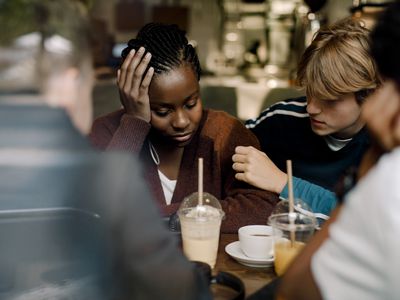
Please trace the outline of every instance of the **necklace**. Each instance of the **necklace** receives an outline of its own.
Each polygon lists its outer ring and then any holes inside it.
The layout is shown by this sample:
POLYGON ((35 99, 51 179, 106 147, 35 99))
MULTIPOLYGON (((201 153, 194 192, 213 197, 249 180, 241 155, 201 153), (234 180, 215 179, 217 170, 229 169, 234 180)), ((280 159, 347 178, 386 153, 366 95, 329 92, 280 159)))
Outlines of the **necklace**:
POLYGON ((148 141, 150 152, 152 159, 157 166, 161 163, 160 162, 159 156, 155 148, 151 142, 149 141, 151 140, 148 141))

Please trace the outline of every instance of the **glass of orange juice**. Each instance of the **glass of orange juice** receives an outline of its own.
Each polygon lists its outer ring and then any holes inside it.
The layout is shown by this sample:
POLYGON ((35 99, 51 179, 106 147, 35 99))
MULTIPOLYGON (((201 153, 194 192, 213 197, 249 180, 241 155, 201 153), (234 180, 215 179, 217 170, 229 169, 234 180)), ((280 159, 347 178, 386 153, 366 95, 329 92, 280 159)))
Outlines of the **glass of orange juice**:
POLYGON ((283 213, 271 215, 269 218, 269 224, 273 227, 274 243, 274 254, 275 258, 274 263, 275 271, 279 277, 285 272, 287 268, 313 234, 316 225, 316 221, 315 217, 295 212, 291 213, 283 213))

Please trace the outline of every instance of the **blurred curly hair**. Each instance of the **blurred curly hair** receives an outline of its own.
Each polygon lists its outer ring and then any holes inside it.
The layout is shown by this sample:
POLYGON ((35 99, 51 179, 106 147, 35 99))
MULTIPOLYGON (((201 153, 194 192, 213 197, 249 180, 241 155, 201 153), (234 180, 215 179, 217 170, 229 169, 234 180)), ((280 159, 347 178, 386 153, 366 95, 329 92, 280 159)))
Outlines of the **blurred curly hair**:
POLYGON ((380 73, 383 77, 389 78, 394 80, 399 88, 400 90, 400 58, 399 60, 400 52, 400 1, 396 1, 388 6, 379 19, 371 34, 372 43, 371 52, 378 66, 380 73))

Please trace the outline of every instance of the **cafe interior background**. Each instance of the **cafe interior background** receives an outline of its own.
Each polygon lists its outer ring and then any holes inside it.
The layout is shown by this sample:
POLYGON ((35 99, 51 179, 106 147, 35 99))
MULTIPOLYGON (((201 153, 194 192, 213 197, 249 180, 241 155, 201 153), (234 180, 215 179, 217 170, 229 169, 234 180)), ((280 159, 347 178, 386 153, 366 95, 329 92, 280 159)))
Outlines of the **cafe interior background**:
MULTIPOLYGON (((91 33, 91 45, 96 78, 93 93, 93 114, 94 118, 112 111, 120 107, 118 91, 115 84, 115 74, 120 62, 120 54, 127 41, 135 36, 138 30, 145 24, 152 21, 175 23, 187 31, 190 41, 197 49, 203 73, 200 83, 203 106, 226 111, 244 121, 257 116, 261 111, 275 102, 290 97, 302 96, 305 92, 295 86, 295 75, 297 62, 304 49, 310 42, 315 32, 323 25, 351 15, 364 18, 368 26, 372 24, 385 0, 225 0, 70 0, 80 2, 89 9, 91 33)), ((30 64, 20 61, 15 68, 18 73, 18 81, 20 85, 24 75, 29 73, 23 68, 29 69, 30 64)), ((15 5, 23 5, 23 1, 14 1, 15 5)), ((29 24, 21 23, 15 26, 29 26, 29 24)), ((30 34, 23 40, 28 43, 30 34)), ((57 40, 62 44, 62 39, 57 40)))
MULTIPOLYGON (((261 110, 279 100, 305 93, 295 86, 295 75, 297 62, 302 52, 310 42, 315 32, 323 25, 351 15, 364 18, 367 25, 371 27, 383 4, 388 1, 336 0, 319 1, 313 0, 174 0, 167 1, 153 0, 71 0, 81 2, 89 8, 91 31, 91 42, 95 75, 95 83, 93 91, 94 118, 114 110, 121 106, 118 93, 115 74, 120 62, 120 54, 127 41, 135 36, 138 30, 146 23, 152 21, 175 23, 187 31, 190 41, 197 49, 204 73, 200 82, 203 103, 207 107, 224 110, 243 120, 257 116, 261 110)), ((16 77, 17 87, 23 86, 24 77, 29 75, 32 68, 32 57, 21 57, 16 65, 0 75, 0 97, 10 98, 10 85, 13 81, 9 80, 2 82, 2 76, 16 77)), ((251 272, 244 270, 241 278, 248 276, 250 282, 246 287, 248 294, 256 290, 273 274, 261 271, 251 272), (257 281, 253 278, 255 272, 261 280, 257 281)), ((38 36, 28 30, 26 34, 19 38, 17 46, 31 48, 31 41, 38 36)), ((51 46, 62 50, 65 40, 58 36, 51 40, 51 46)), ((14 23, 18 30, 29 28, 29 24, 22 22, 14 23)), ((25 0, 12 0, 18 13, 18 4, 23 5, 25 0)), ((0 67, 5 58, 0 50, 0 67)), ((0 25, 2 32, 0 39, 8 35, 0 25)), ((35 0, 40 4, 51 0, 35 0)), ((225 240, 225 245, 233 240, 225 240)), ((21 52, 10 53, 16 55, 21 52)))

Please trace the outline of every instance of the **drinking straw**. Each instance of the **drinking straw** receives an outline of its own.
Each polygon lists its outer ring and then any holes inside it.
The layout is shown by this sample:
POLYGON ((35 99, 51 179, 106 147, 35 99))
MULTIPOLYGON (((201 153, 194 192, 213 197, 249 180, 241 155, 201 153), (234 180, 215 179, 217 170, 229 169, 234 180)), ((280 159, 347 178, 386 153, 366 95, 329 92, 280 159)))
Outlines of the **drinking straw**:
POLYGON ((203 158, 199 158, 198 161, 198 205, 203 205, 203 158))
POLYGON ((291 245, 293 248, 294 244, 294 240, 295 240, 293 228, 294 226, 294 220, 290 217, 293 215, 294 211, 294 203, 293 188, 292 163, 291 159, 286 161, 287 165, 288 185, 289 199, 288 197, 289 205, 289 215, 290 229, 290 233, 291 245))
POLYGON ((286 161, 287 165, 288 184, 289 208, 289 212, 292 213, 294 212, 294 203, 293 188, 292 169, 292 163, 291 159, 286 161))

